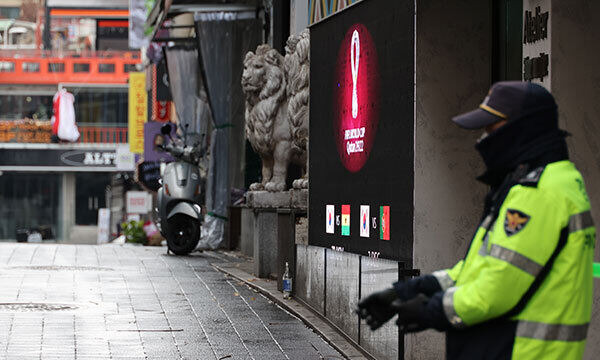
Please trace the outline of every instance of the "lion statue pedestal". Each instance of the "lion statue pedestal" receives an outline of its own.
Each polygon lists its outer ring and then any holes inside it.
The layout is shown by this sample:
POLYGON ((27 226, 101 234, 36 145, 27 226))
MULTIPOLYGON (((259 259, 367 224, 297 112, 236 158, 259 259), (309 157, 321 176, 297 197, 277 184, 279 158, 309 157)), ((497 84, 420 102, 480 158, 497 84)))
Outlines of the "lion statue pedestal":
POLYGON ((252 233, 254 236, 242 236, 242 242, 253 242, 240 245, 244 248, 252 248, 255 267, 254 272, 258 277, 281 276, 285 262, 293 263, 293 255, 296 217, 305 217, 308 200, 307 154, 308 150, 309 52, 309 35, 307 30, 299 35, 293 35, 288 39, 285 58, 268 45, 261 45, 253 52, 246 54, 241 82, 245 98, 245 132, 248 140, 261 159, 262 165, 262 182, 252 184, 246 195, 246 205, 242 210, 242 234, 252 233), (303 176, 293 182, 293 189, 288 191, 286 184, 288 166, 293 163, 303 168, 303 176))

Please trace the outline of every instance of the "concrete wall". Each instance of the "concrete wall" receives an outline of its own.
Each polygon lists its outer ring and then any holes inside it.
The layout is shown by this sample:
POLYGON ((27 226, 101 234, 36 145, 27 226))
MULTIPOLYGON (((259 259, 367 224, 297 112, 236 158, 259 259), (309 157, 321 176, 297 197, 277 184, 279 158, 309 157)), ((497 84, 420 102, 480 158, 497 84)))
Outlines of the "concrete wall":
MULTIPOLYGON (((422 273, 429 273, 437 269, 450 267, 463 257, 481 215, 486 188, 474 178, 483 171, 483 164, 474 148, 479 133, 468 132, 459 128, 449 120, 454 115, 476 108, 482 101, 489 88, 491 79, 491 11, 489 2, 476 0, 445 1, 437 0, 417 1, 415 150, 414 227, 414 238, 413 253, 414 268, 420 269, 422 273)), ((443 335, 432 330, 407 337, 407 359, 423 359, 444 358, 445 343, 443 335)))
MULTIPOLYGON (((362 347, 379 359, 398 359, 398 328, 394 321, 390 321, 375 332, 371 331, 363 319, 360 326, 360 343, 362 347)), ((361 279, 360 284, 361 298, 387 287, 392 283, 398 280, 398 265, 396 262, 372 259, 362 256, 360 273, 361 279)))
MULTIPOLYGON (((551 29, 551 90, 558 102, 560 125, 573 135, 568 140, 571 159, 584 176, 589 197, 592 204, 592 214, 596 225, 600 224, 600 165, 600 124, 598 120, 600 112, 600 77, 598 63, 600 55, 600 28, 597 23, 600 15, 600 2, 579 0, 569 1, 553 0, 550 12, 551 29)), ((600 280, 595 280, 595 289, 592 319, 588 332, 588 338, 585 359, 595 359, 600 351, 600 280)), ((596 261, 600 260, 598 247, 596 247, 596 261)))
POLYGON ((375 291, 379 291, 391 286, 398 278, 398 266, 397 262, 379 259, 374 259, 349 253, 339 252, 325 248, 296 244, 296 263, 295 296, 303 301, 334 324, 352 340, 378 359, 387 360, 395 360, 399 358, 397 325, 391 321, 375 332, 371 331, 364 321, 360 321, 354 311, 359 300, 375 291))
POLYGON ((296 250, 296 275, 294 284, 296 296, 300 298, 320 314, 324 314, 325 308, 325 253, 326 249, 321 247, 297 245, 296 250))

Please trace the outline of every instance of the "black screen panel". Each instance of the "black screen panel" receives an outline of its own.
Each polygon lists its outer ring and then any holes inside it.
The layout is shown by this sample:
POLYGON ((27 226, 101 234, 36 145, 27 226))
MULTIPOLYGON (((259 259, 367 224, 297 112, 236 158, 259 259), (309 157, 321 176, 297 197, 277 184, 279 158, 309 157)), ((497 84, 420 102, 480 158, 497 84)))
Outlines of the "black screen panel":
POLYGON ((365 0, 311 27, 310 122, 310 141, 309 244, 365 255, 409 262, 412 258, 413 225, 414 109, 414 1, 365 0))

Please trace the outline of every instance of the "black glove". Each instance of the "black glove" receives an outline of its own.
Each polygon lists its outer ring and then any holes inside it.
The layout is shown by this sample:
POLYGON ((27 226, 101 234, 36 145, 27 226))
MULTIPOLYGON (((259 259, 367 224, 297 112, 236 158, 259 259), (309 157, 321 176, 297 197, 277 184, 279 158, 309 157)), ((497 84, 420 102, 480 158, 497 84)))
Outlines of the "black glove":
POLYGON ((365 319, 371 330, 376 330, 393 317, 397 313, 391 304, 397 299, 397 293, 394 287, 382 291, 376 292, 361 300, 358 304, 358 308, 356 311, 360 318, 365 319))
POLYGON ((415 332, 424 330, 431 327, 427 310, 427 306, 429 299, 425 294, 418 294, 417 296, 407 301, 402 302, 400 299, 395 300, 391 305, 391 306, 398 315, 397 324, 400 332, 415 332))
POLYGON ((443 300, 444 292, 440 291, 429 297, 423 294, 419 294, 411 300, 403 302, 399 300, 394 301, 391 306, 398 314, 397 324, 401 332, 416 332, 431 328, 441 331, 446 331, 453 328, 445 314, 443 306, 443 300))
POLYGON ((406 281, 393 283, 393 285, 397 292, 399 298, 403 301, 407 301, 414 298, 419 294, 423 294, 429 297, 433 296, 437 292, 442 290, 440 285, 437 279, 432 275, 425 275, 412 278, 406 281))

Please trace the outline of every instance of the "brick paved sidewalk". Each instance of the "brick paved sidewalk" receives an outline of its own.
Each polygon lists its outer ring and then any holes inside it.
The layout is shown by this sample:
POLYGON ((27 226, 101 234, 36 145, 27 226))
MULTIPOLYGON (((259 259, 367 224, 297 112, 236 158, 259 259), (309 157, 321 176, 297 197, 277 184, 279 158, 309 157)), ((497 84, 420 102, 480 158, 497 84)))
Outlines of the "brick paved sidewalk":
POLYGON ((209 263, 215 259, 203 254, 186 257, 167 256, 164 248, 106 245, 68 245, 0 243, 0 359, 257 359, 340 359, 344 358, 297 319, 243 284, 215 270, 209 263))

